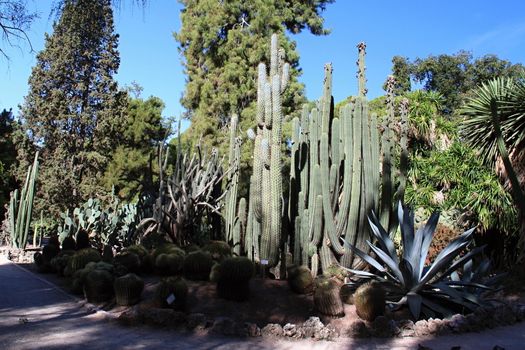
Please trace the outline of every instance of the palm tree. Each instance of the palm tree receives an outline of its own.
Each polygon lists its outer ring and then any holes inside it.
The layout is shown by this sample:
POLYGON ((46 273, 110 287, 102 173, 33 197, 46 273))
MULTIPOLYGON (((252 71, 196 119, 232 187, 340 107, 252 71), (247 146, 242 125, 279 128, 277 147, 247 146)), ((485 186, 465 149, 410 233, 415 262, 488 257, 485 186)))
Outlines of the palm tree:
POLYGON ((502 160, 507 177, 510 182, 513 199, 520 213, 521 229, 520 246, 522 250, 520 258, 525 258, 525 195, 522 190, 509 155, 509 148, 511 153, 517 155, 525 150, 525 77, 517 79, 499 77, 485 83, 476 89, 461 111, 465 119, 460 127, 460 132, 463 140, 479 150, 483 161, 488 164, 494 166, 498 156, 502 160))

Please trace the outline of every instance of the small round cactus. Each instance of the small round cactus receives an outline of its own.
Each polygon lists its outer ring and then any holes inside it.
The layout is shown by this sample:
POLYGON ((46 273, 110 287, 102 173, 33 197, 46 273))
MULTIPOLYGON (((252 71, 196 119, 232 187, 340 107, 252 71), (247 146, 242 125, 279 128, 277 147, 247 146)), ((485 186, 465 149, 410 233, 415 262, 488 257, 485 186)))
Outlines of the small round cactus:
POLYGON ((114 288, 116 301, 117 305, 126 306, 137 304, 140 300, 142 292, 144 288, 144 281, 135 274, 131 273, 115 279, 114 284, 114 288))
POLYGON ((210 253, 213 259, 214 260, 220 262, 226 258, 231 256, 231 247, 226 242, 222 241, 210 241, 204 246, 203 246, 202 250, 210 253))
POLYGON ((85 248, 87 249, 82 249, 76 252, 71 258, 69 262, 70 272, 72 273, 83 268, 90 262, 97 262, 102 259, 100 254, 97 250, 90 248, 85 248))
POLYGON ((137 254, 130 252, 124 251, 124 252, 117 254, 113 259, 113 264, 116 265, 122 265, 125 269, 126 271, 131 273, 135 273, 139 272, 141 264, 139 256, 137 254))
POLYGON ((290 287, 295 293, 302 294, 308 294, 313 291, 314 281, 311 272, 309 268, 305 266, 290 266, 288 269, 288 282, 290 287))
POLYGON ((83 287, 84 294, 88 302, 93 302, 97 303, 107 301, 113 297, 113 275, 109 272, 105 270, 95 269, 86 274, 84 282, 83 287))
POLYGON ((353 298, 356 309, 357 315, 364 320, 369 321, 374 321, 376 317, 381 316, 384 314, 386 304, 385 297, 385 291, 381 285, 378 282, 372 281, 359 286, 355 292, 353 298))
POLYGON ((161 307, 167 308, 171 308, 177 310, 185 310, 188 292, 188 287, 184 279, 180 277, 169 277, 161 280, 157 286, 156 293, 156 298, 161 307))
POLYGON ((228 300, 239 301, 244 301, 249 299, 250 293, 249 283, 254 273, 254 266, 251 260, 245 257, 231 257, 225 259, 219 266, 219 274, 217 282, 217 292, 220 297, 228 300))
POLYGON ((314 298, 314 303, 315 307, 321 314, 331 316, 344 316, 344 307, 339 295, 340 286, 335 280, 322 276, 315 279, 314 298))
POLYGON ((184 256, 176 253, 169 254, 163 253, 158 255, 155 261, 155 270, 158 274, 163 275, 176 275, 181 273, 184 261, 184 256))
POLYGON ((211 256, 208 252, 199 251, 195 251, 190 253, 185 257, 183 267, 183 271, 184 277, 190 280, 208 280, 213 263, 211 256))

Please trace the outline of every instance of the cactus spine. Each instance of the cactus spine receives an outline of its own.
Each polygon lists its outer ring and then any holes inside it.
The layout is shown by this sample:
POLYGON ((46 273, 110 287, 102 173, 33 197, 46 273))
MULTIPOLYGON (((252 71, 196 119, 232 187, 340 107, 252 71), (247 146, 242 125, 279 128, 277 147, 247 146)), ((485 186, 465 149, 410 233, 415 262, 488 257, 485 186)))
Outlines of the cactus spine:
POLYGON ((35 156, 33 164, 29 167, 24 185, 19 193, 18 189, 17 189, 11 193, 11 196, 8 210, 9 222, 9 228, 11 241, 11 245, 16 248, 24 249, 27 243, 31 222, 35 192, 36 182, 38 174, 38 151, 35 156))

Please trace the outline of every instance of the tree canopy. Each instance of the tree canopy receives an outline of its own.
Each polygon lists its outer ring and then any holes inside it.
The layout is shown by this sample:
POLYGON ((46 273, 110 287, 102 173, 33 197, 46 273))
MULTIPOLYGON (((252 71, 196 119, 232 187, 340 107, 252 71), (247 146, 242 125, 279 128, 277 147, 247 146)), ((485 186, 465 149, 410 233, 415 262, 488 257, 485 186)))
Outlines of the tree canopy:
POLYGON ((37 56, 37 61, 29 79, 29 92, 22 107, 22 115, 26 132, 36 148, 40 149, 42 170, 39 176, 41 193, 47 209, 55 212, 77 204, 88 197, 104 191, 100 182, 113 150, 119 139, 125 115, 126 94, 118 90, 117 84, 113 77, 119 66, 118 35, 114 34, 113 15, 110 0, 70 0, 65 2, 59 20, 53 25, 53 34, 45 36, 45 47, 37 56))
MULTIPOLYGON (((182 0, 184 7, 181 13, 182 27, 175 37, 180 46, 187 82, 181 102, 188 112, 187 117, 191 119, 192 123, 187 137, 197 141, 202 134, 205 146, 219 146, 223 152, 227 149, 227 128, 231 114, 235 113, 239 116, 241 131, 254 126, 257 66, 261 61, 269 62, 268 54, 271 33, 279 33, 279 41, 284 49, 283 54, 291 66, 291 83, 283 98, 284 115, 299 111, 299 106, 304 102, 303 87, 297 80, 299 73, 299 56, 295 48, 295 43, 286 38, 285 29, 296 34, 307 28, 314 34, 319 35, 326 34, 321 13, 332 0, 304 1, 290 1, 278 0, 266 1, 258 0, 252 1, 182 0)), ((243 158, 247 159, 249 151, 244 150, 243 158)))

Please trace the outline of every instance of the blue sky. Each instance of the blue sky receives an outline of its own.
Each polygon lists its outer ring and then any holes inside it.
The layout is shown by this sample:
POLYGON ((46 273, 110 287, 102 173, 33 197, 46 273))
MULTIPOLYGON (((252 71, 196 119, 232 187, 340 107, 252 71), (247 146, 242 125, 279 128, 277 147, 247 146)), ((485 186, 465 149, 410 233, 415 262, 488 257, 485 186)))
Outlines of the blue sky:
MULTIPOLYGON (((477 57, 487 54, 495 54, 514 63, 525 63, 525 1, 520 0, 506 1, 438 0, 428 1, 384 1, 374 0, 357 2, 346 0, 340 0, 328 5, 324 15, 326 27, 332 30, 329 36, 316 37, 306 32, 293 36, 301 57, 300 64, 304 72, 300 79, 306 86, 306 94, 309 99, 316 99, 321 95, 323 66, 327 62, 332 62, 334 67, 334 97, 337 102, 357 92, 357 83, 355 78, 357 50, 355 45, 362 40, 367 43, 367 70, 369 97, 373 98, 383 94, 382 85, 390 71, 392 56, 399 55, 413 59, 430 55, 452 54, 462 50, 470 51, 477 57)), ((120 34, 120 46, 121 64, 117 79, 121 85, 129 85, 133 80, 144 87, 143 97, 152 95, 160 97, 166 104, 164 116, 178 116, 184 111, 178 102, 184 90, 185 77, 182 71, 181 59, 172 33, 180 28, 179 12, 181 7, 175 0, 151 0, 145 9, 131 6, 131 1, 122 0, 121 9, 115 12, 116 32, 120 34)), ((49 17, 52 0, 28 0, 28 6, 41 14, 28 33, 35 51, 31 53, 27 45, 22 44, 20 49, 7 47, 1 43, 11 58, 10 63, 0 58, 0 108, 12 108, 16 111, 28 91, 27 81, 35 61, 36 52, 44 48, 44 32, 51 33, 53 18, 49 17)))

